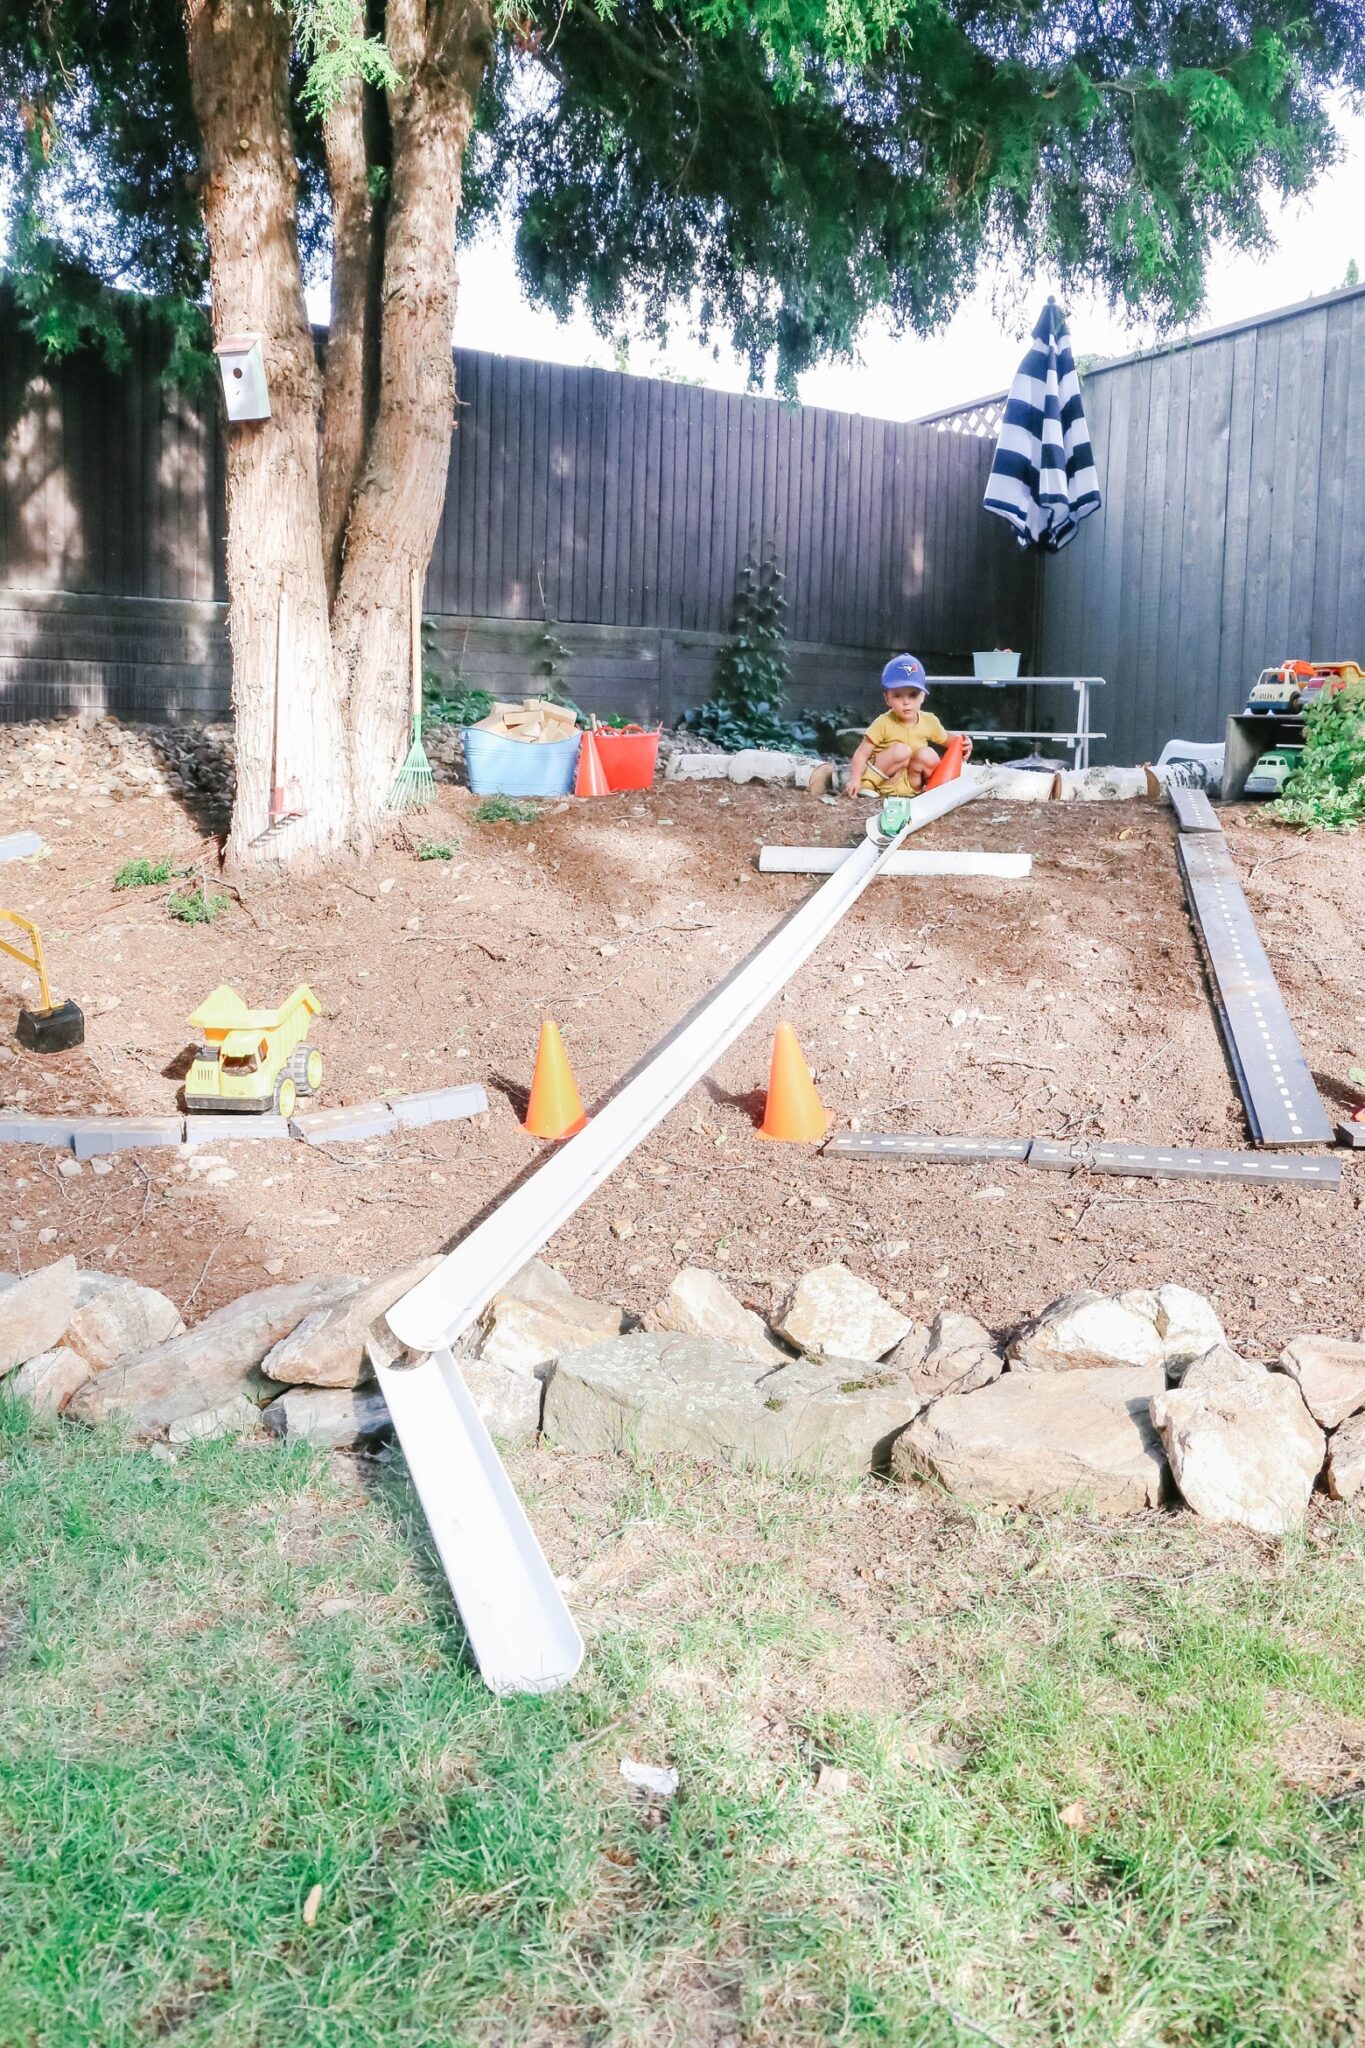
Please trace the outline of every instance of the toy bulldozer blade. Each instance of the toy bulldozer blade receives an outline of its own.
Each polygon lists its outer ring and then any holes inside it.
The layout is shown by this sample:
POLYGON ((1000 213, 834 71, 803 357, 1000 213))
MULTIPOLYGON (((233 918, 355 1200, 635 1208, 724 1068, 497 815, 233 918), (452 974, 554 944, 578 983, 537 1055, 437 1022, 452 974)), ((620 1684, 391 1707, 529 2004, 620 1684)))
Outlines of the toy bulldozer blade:
POLYGON ((42 1000, 38 1010, 21 1007, 16 1028, 18 1042, 27 1049, 43 1054, 57 1052, 81 1045, 84 1040, 84 1017, 79 1007, 69 999, 54 1004, 46 970, 40 933, 33 923, 12 911, 0 909, 0 917, 20 928, 30 938, 32 953, 26 953, 16 946, 0 938, 0 949, 37 973, 42 1000))

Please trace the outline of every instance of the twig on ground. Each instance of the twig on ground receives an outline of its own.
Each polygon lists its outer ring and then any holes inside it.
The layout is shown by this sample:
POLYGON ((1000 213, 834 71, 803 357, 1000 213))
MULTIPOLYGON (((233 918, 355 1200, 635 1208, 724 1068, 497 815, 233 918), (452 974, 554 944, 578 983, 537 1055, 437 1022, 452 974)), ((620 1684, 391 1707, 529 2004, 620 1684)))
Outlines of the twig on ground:
POLYGON ((198 1279, 183 1303, 183 1308, 187 1309, 192 1305, 204 1283, 214 1259, 221 1247, 222 1239, 214 1244, 205 1260, 198 1279))
POLYGON ((1309 850, 1306 846, 1290 852, 1268 857, 1254 864, 1247 877, 1248 881, 1252 881, 1262 869, 1287 861, 1296 859, 1309 850))
POLYGON ((495 950, 480 940, 467 936, 415 931, 401 933, 402 942, 422 942, 457 945, 477 948, 491 960, 504 963, 509 955, 495 950))
POLYGON ((1009 2048, 1002 2038, 980 2023, 951 2006, 943 1999, 935 1988, 929 1968, 927 1958, 921 1957, 921 1966, 930 1997, 934 2005, 957 2025, 994 2044, 994 2048, 1009 2048))

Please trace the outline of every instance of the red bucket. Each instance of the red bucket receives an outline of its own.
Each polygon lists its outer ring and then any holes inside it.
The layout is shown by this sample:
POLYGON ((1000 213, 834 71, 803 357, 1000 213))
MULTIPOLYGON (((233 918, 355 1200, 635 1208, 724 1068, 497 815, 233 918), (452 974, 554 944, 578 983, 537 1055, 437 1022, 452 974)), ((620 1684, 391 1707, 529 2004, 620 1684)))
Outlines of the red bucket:
POLYGON ((609 789, 614 792, 649 789, 654 781, 662 727, 647 731, 637 724, 621 728, 598 726, 594 732, 594 739, 609 789))

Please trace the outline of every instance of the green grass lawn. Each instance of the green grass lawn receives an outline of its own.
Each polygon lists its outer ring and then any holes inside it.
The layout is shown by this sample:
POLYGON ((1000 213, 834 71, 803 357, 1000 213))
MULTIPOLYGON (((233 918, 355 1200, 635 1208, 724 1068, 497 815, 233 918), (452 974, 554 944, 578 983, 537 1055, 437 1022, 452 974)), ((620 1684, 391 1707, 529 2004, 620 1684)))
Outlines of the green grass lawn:
POLYGON ((108 1437, 35 1424, 0 1402, 0 2044, 12 2048, 160 2042, 242 2048, 505 2044, 916 2044, 1320 2044, 1365 2041, 1365 1542, 1359 1522, 1323 1506, 1304 1541, 1278 1548, 1167 1516, 1105 1530, 1078 1519, 976 1519, 929 1494, 784 1485, 680 1463, 641 1469, 529 1452, 513 1468, 591 1642, 580 1682, 546 1700, 492 1701, 463 1661, 460 1633, 398 1461, 365 1476, 301 1450, 206 1444, 167 1464, 108 1437), (677 1765, 678 1798, 651 1806, 620 1779, 622 1756, 677 1765))

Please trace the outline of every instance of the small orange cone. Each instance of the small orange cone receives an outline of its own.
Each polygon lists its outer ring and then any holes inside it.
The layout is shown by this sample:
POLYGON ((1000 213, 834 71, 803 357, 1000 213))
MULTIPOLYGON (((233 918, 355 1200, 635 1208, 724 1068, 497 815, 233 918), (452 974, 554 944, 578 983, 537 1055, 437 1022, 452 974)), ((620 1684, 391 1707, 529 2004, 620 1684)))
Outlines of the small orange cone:
POLYGON ((532 1085, 523 1128, 534 1137, 556 1140, 573 1135, 586 1125, 586 1117, 558 1027, 547 1017, 542 1022, 532 1085))
POLYGON ((824 1137, 833 1118, 823 1108, 791 1022, 783 1021, 778 1024, 772 1055, 769 1087, 760 1135, 777 1140, 811 1143, 824 1137))
POLYGON ((574 792, 575 797, 598 797, 611 794, 593 734, 589 729, 582 733, 574 792))
POLYGON ((949 740, 939 764, 923 784, 923 791, 932 790, 960 777, 962 771, 964 752, 964 743, 961 735, 953 735, 949 740))

